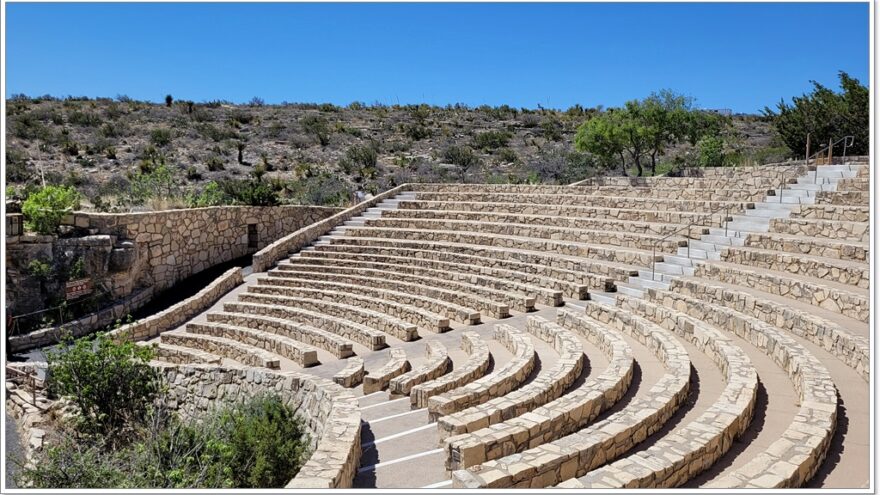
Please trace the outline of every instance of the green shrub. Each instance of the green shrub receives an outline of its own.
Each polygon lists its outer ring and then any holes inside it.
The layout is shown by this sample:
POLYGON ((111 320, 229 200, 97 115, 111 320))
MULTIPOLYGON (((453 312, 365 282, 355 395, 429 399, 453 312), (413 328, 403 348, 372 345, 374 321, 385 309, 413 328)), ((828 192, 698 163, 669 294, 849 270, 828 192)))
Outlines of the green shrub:
POLYGON ((22 206, 22 212, 26 220, 25 225, 28 229, 43 234, 51 234, 55 232, 64 216, 78 208, 80 204, 80 195, 73 187, 49 185, 29 196, 22 206))
POLYGON ((421 124, 410 124, 405 126, 404 127, 404 133, 406 136, 414 141, 417 141, 431 137, 432 133, 430 129, 425 126, 421 124))
POLYGON ((281 203, 277 192, 268 183, 258 179, 246 179, 240 180, 228 179, 220 182, 220 186, 224 194, 230 198, 236 204, 252 206, 275 206, 281 203))
POLYGON ((50 264, 37 259, 33 259, 28 265, 27 269, 29 274, 34 277, 43 280, 45 280, 49 278, 52 272, 52 268, 50 264))
POLYGON ((489 150, 505 147, 512 137, 512 133, 505 131, 488 131, 479 133, 474 136, 474 146, 480 149, 489 150))
POLYGON ((19 485, 37 489, 44 488, 184 489, 191 488, 283 488, 299 471, 308 458, 310 440, 303 421, 276 394, 262 394, 218 410, 194 421, 183 421, 163 408, 154 408, 144 422, 130 424, 137 434, 125 445, 115 445, 106 437, 80 438, 64 430, 57 432, 49 446, 36 454, 36 462, 26 464, 21 461, 16 480, 19 485))
POLYGON ((221 189, 217 183, 212 181, 207 184, 202 190, 197 193, 190 193, 186 198, 187 205, 192 208, 216 206, 228 204, 231 200, 221 189))
POLYGON ((213 154, 208 157, 206 161, 206 165, 209 171, 220 171, 226 169, 222 159, 219 155, 213 154))
POLYGON ((161 147, 165 147, 169 145, 172 141, 172 133, 170 129, 164 128, 159 128, 151 130, 150 137, 151 142, 156 146, 161 147))
POLYGON ((6 146, 6 178, 8 182, 23 182, 27 180, 31 177, 32 173, 30 169, 27 155, 21 150, 10 147, 8 143, 6 146))
POLYGON ((76 125, 90 127, 96 127, 102 125, 102 119, 98 114, 90 112, 80 111, 71 111, 68 116, 68 123, 76 125))
POLYGON ((306 115, 301 119, 300 123, 304 132, 313 136, 317 139, 322 146, 329 144, 330 134, 330 129, 328 121, 323 117, 315 115, 306 115))
POLYGON ((702 167, 714 167, 723 166, 725 159, 723 149, 723 141, 720 137, 708 135, 701 138, 697 143, 698 157, 698 164, 702 167))
POLYGON ((445 162, 453 164, 466 169, 479 163, 479 159, 470 147, 464 146, 452 145, 443 150, 442 158, 445 162))
POLYGON ((139 346, 129 341, 117 342, 103 334, 98 334, 94 340, 83 338, 74 341, 68 338, 59 349, 48 351, 47 357, 50 391, 56 395, 70 399, 79 409, 76 426, 83 433, 105 435, 118 432, 130 422, 143 419, 159 388, 159 380, 149 362, 153 355, 152 347, 139 346))

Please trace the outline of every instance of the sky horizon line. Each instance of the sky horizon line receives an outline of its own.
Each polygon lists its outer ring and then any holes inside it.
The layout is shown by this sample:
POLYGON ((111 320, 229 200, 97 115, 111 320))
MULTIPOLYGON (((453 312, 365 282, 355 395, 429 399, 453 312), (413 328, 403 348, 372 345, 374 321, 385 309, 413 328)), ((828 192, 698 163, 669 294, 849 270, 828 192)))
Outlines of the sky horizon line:
POLYGON ((811 80, 836 89, 841 70, 869 85, 869 3, 794 3, 106 3, 6 3, 6 98, 16 93, 115 95, 118 87, 137 100, 158 101, 169 93, 182 99, 246 101, 256 95, 268 102, 311 101, 344 105, 356 101, 390 104, 481 105, 563 109, 574 105, 616 107, 664 88, 694 97, 700 107, 752 114, 812 90, 811 80), (821 41, 816 35, 808 26, 822 26, 821 41))

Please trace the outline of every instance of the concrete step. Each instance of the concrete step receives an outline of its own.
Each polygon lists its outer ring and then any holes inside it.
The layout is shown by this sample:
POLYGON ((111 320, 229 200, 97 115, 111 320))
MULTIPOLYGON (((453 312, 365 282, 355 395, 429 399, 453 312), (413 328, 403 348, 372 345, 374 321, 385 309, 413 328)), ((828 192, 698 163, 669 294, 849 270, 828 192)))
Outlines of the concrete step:
MULTIPOLYGON (((815 192, 807 190, 797 189, 783 188, 785 189, 774 189, 775 197, 811 197, 815 196, 815 192)), ((773 197, 769 199, 772 201, 773 197)))
POLYGON ((611 306, 616 306, 616 293, 608 292, 589 292, 589 299, 597 302, 611 306))
MULTIPOLYGON (((653 273, 653 280, 663 282, 670 282, 676 278, 675 276, 667 274, 659 273, 653 273)), ((652 274, 651 270, 647 270, 640 269, 638 272, 638 278, 648 280, 650 281, 652 278, 652 274)), ((629 277, 632 279, 637 277, 629 277)))
POLYGON ((793 184, 788 186, 787 190, 800 190, 816 192, 823 191, 836 191, 836 184, 793 184))
POLYGON ((688 251, 688 248, 680 247, 677 253, 680 256, 684 256, 688 257, 692 260, 697 259, 707 259, 707 253, 705 250, 692 248, 688 251))
POLYGON ((705 235, 701 237, 701 242, 711 243, 715 245, 715 252, 727 246, 740 246, 744 245, 745 235, 740 235, 742 232, 736 231, 728 230, 728 235, 716 234, 705 235))
POLYGON ((790 216, 790 210, 786 209, 779 208, 775 209, 759 209, 749 209, 743 210, 743 216, 751 217, 768 218, 786 218, 790 216))
POLYGON ((754 203, 755 210, 773 210, 781 212, 790 212, 793 207, 789 205, 782 203, 778 202, 778 197, 773 197, 764 202, 754 203))
MULTIPOLYGON (((664 263, 666 263, 688 267, 693 267, 693 261, 686 255, 682 256, 676 255, 664 255, 664 263)), ((687 248, 679 248, 682 249, 687 253, 687 248)))
POLYGON ((636 288, 643 289, 653 288, 658 289, 666 290, 670 287, 670 283, 668 282, 653 280, 650 279, 650 273, 648 278, 634 277, 629 277, 629 284, 636 288))
POLYGON ((839 176, 829 177, 817 176, 812 173, 802 176, 798 177, 797 184, 835 184, 844 178, 839 176))
POLYGON ((807 197, 786 195, 783 197, 775 199, 781 203, 794 205, 811 204, 815 204, 815 196, 811 196, 807 197))
POLYGON ((844 164, 842 165, 821 165, 817 167, 817 171, 821 174, 824 172, 858 172, 860 168, 864 167, 867 165, 857 164, 844 164))
POLYGON ((694 268, 679 265, 665 262, 657 262, 654 266, 655 272, 673 275, 687 275, 689 276, 694 274, 694 268))
POLYGON ((719 249, 715 243, 702 241, 690 240, 689 243, 691 250, 695 249, 700 250, 707 252, 713 252, 719 249))
POLYGON ((769 232, 769 222, 764 222, 754 221, 755 217, 743 217, 751 220, 735 220, 728 223, 728 229, 747 232, 769 232))
POLYGON ((628 284, 617 283, 617 292, 621 294, 637 298, 644 298, 644 289, 639 288, 632 286, 628 284))

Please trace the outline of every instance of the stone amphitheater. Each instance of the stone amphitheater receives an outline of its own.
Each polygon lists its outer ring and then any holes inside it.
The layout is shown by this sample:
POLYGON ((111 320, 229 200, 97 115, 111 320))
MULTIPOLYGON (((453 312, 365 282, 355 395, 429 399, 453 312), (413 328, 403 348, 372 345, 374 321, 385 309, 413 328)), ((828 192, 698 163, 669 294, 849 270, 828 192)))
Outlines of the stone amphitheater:
POLYGON ((593 179, 569 186, 406 184, 284 238, 255 255, 253 272, 230 271, 192 300, 122 330, 147 345, 157 344, 157 359, 186 402, 197 408, 262 387, 293 391, 315 437, 313 456, 288 487, 467 488, 776 488, 799 487, 864 488, 870 484, 869 167, 865 156, 837 165, 808 166, 798 162, 774 166, 691 170, 683 177, 593 179))

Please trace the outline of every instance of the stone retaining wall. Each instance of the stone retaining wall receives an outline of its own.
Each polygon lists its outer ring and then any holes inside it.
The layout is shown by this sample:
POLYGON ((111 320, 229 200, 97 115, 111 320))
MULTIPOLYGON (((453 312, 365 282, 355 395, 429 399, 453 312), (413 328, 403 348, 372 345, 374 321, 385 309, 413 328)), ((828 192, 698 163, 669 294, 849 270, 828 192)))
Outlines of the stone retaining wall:
POLYGON ((108 327, 144 305, 152 298, 153 290, 150 286, 134 293, 111 306, 74 321, 56 327, 40 330, 17 336, 11 336, 8 340, 8 352, 19 353, 32 349, 56 344, 68 333, 75 338, 87 335, 100 329, 108 327))
POLYGON ((128 240, 135 245, 139 268, 132 276, 135 285, 151 285, 157 292, 171 287, 177 282, 212 266, 244 256, 261 248, 289 232, 298 230, 338 212, 338 208, 302 206, 252 207, 240 206, 215 207, 118 214, 75 212, 67 221, 71 224, 95 233, 115 236, 117 245, 128 240), (248 238, 251 228, 256 237, 248 238))
POLYGON ((211 306, 224 295, 235 287, 243 282, 243 276, 240 268, 236 267, 227 271, 196 294, 167 308, 160 312, 110 332, 112 336, 129 338, 136 341, 154 337, 167 330, 173 329, 211 306))
POLYGON ((192 365, 188 366, 172 366, 159 367, 168 386, 167 405, 178 412, 184 420, 197 418, 216 407, 233 403, 263 392, 276 392, 303 419, 310 436, 312 455, 286 488, 314 489, 327 488, 350 488, 358 466, 361 452, 360 443, 361 415, 358 408, 357 398, 350 392, 328 380, 305 374, 241 368, 192 365))

